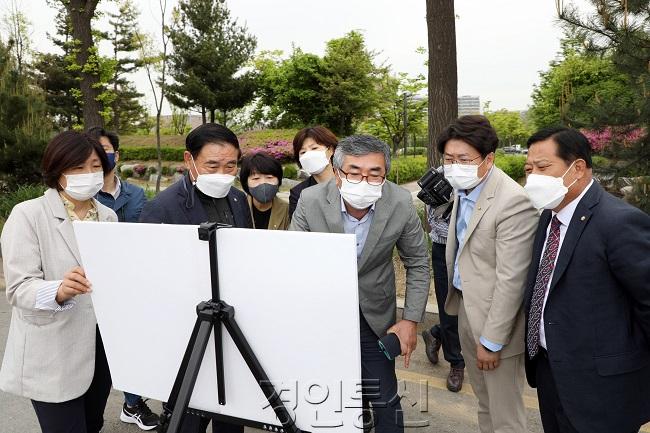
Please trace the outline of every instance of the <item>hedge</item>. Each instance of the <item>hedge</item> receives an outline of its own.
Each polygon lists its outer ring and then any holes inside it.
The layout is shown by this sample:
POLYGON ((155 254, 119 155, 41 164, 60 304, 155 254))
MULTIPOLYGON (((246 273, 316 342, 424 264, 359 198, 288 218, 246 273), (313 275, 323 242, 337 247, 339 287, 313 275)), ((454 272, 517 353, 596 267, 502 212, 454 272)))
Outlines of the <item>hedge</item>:
MULTIPOLYGON (((157 149, 154 147, 136 147, 124 146, 119 148, 120 156, 122 161, 129 161, 138 160, 142 161, 157 160, 157 149)), ((185 151, 185 147, 161 147, 162 160, 167 161, 182 161, 184 160, 183 156, 185 151)))
POLYGON ((393 182, 401 184, 418 180, 426 171, 428 167, 427 164, 427 156, 407 156, 405 157, 401 157, 393 158, 391 164, 391 169, 387 177, 387 179, 393 182))
POLYGON ((502 170, 514 180, 517 181, 525 177, 525 168, 526 156, 524 155, 503 154, 497 153, 495 157, 495 162, 496 166, 502 170))

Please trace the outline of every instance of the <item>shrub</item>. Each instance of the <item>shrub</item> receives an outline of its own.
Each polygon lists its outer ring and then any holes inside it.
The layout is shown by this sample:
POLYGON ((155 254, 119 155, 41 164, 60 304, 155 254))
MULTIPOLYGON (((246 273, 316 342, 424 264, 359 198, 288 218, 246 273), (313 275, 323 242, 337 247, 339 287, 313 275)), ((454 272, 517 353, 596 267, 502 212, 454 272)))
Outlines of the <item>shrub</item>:
POLYGON ((298 170, 295 164, 287 164, 283 166, 283 177, 286 178, 292 179, 296 179, 298 174, 298 170))
POLYGON ((133 177, 134 173, 135 172, 131 169, 124 169, 120 171, 120 172, 123 178, 129 178, 133 177))
POLYGON ((426 156, 408 156, 404 157, 392 158, 391 169, 387 176, 387 179, 396 183, 401 184, 417 180, 425 173, 428 168, 426 156))
POLYGON ((605 157, 599 155, 596 155, 592 156, 592 162, 593 168, 597 170, 600 169, 605 169, 610 168, 612 164, 611 160, 605 157))
POLYGON ((147 173, 151 175, 152 174, 156 174, 157 172, 157 167, 155 166, 149 166, 147 169, 147 173))
POLYGON ((146 166, 143 164, 138 164, 134 166, 133 170, 134 172, 137 177, 142 177, 146 172, 146 166))
POLYGON ((244 150, 244 155, 249 155, 261 152, 265 153, 281 163, 285 163, 293 161, 293 150, 292 145, 289 141, 283 140, 276 140, 272 141, 268 141, 262 146, 248 148, 244 150))
POLYGON ((521 179, 525 177, 525 169, 524 169, 526 158, 527 157, 523 155, 497 154, 495 156, 495 162, 496 166, 502 170, 515 181, 519 181, 521 179))
POLYGON ((155 189, 146 188, 145 191, 144 189, 146 199, 149 201, 153 200, 156 196, 156 194, 155 189))
POLYGON ((6 219, 15 205, 28 200, 42 196, 47 188, 43 185, 31 184, 20 186, 16 189, 0 195, 0 219, 6 219))
POLYGON ((173 171, 170 166, 162 166, 161 170, 161 174, 164 176, 169 176, 173 175, 173 171))

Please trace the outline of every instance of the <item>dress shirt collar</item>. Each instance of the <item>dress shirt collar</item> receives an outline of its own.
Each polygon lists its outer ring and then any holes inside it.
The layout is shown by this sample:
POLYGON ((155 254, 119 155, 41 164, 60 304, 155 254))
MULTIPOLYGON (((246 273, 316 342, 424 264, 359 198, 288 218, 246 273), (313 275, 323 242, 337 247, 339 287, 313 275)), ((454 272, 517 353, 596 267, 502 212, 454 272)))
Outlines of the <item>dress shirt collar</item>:
MULTIPOLYGON (((347 216, 356 220, 356 218, 350 215, 347 210, 343 197, 341 195, 340 199, 341 205, 341 212, 345 214, 347 216)), ((362 221, 367 218, 367 217, 371 212, 374 213, 376 203, 374 203, 370 208, 369 210, 360 221, 362 221)))
POLYGON ((479 184, 473 189, 468 193, 466 192, 469 190, 459 190, 458 193, 459 198, 463 198, 472 202, 476 203, 480 194, 491 174, 493 170, 494 166, 493 165, 488 172, 479 184))
POLYGON ((563 209, 558 212, 552 212, 552 216, 557 216, 558 220, 565 226, 568 226, 578 205, 580 201, 593 184, 593 178, 585 189, 581 193, 581 194, 565 206, 563 209))

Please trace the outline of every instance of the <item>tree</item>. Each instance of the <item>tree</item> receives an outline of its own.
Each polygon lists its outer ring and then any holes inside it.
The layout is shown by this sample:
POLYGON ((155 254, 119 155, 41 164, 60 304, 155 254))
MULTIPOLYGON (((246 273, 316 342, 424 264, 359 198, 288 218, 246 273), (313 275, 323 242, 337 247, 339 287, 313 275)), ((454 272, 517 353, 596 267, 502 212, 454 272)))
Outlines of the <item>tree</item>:
POLYGON ((135 86, 127 79, 127 75, 136 71, 140 64, 137 57, 132 55, 138 51, 138 42, 135 34, 137 30, 139 13, 131 0, 122 0, 119 5, 118 13, 109 14, 109 23, 112 29, 107 36, 113 47, 113 58, 114 70, 109 85, 114 96, 110 109, 110 124, 112 129, 120 133, 130 132, 137 129, 138 125, 147 114, 146 109, 140 104, 139 99, 145 95, 136 90, 135 86))
POLYGON ((102 116, 103 106, 101 96, 102 91, 100 78, 104 70, 101 64, 101 60, 97 48, 94 43, 91 25, 99 0, 58 0, 65 6, 70 23, 74 46, 75 63, 72 68, 79 72, 80 79, 79 88, 81 94, 84 126, 86 129, 96 126, 103 126, 104 122, 102 116))
POLYGON ((427 158, 429 166, 439 166, 439 159, 436 153, 435 144, 436 137, 441 133, 444 128, 458 117, 456 41, 454 4, 453 0, 426 0, 427 11, 426 15, 428 34, 428 123, 429 147, 427 158))
POLYGON ((320 78, 320 83, 323 93, 323 99, 324 111, 321 115, 321 122, 337 133, 343 135, 353 134, 355 123, 360 121, 371 112, 376 96, 375 92, 376 86, 381 70, 373 64, 374 54, 366 49, 363 36, 359 32, 353 31, 343 37, 328 41, 323 59, 323 73, 320 78))
POLYGON ((630 76, 619 71, 614 64, 610 54, 595 54, 586 52, 576 40, 566 39, 563 43, 563 50, 558 60, 552 61, 548 70, 540 73, 541 81, 535 88, 532 96, 533 104, 530 109, 530 115, 537 128, 561 124, 577 128, 601 124, 607 124, 614 119, 624 123, 633 123, 637 116, 633 108, 637 103, 630 76))
POLYGON ((46 140, 50 132, 44 120, 44 102, 42 96, 35 87, 23 73, 18 71, 17 63, 11 53, 13 49, 12 43, 6 45, 0 41, 0 190, 12 189, 22 183, 37 183, 40 179, 40 163, 46 140))
POLYGON ((16 66, 16 72, 20 75, 24 74, 24 68, 31 44, 29 31, 30 23, 25 14, 19 10, 16 0, 11 0, 9 6, 9 13, 3 17, 3 22, 6 33, 9 35, 9 44, 16 66))
POLYGON ((172 110, 171 126, 175 134, 179 135, 183 135, 187 132, 188 126, 189 116, 187 112, 173 107, 172 110))
POLYGON ((316 123, 321 119, 324 105, 323 92, 320 81, 324 73, 323 59, 318 56, 310 53, 305 53, 299 48, 294 48, 290 57, 283 61, 280 57, 282 52, 262 52, 255 61, 255 66, 259 76, 259 91, 258 112, 257 117, 269 119, 274 127, 288 127, 299 126, 316 123), (264 107, 268 107, 267 113, 262 114, 264 107))
POLYGON ((378 101, 377 90, 386 69, 373 65, 374 54, 366 49, 363 37, 359 32, 351 32, 341 38, 328 41, 324 58, 295 48, 289 58, 282 60, 279 52, 264 52, 255 60, 255 66, 259 76, 259 93, 260 97, 256 111, 258 118, 270 119, 275 126, 292 127, 301 127, 307 124, 323 124, 339 135, 348 135, 353 133, 359 123, 372 112, 378 101))
POLYGON ((521 112, 515 111, 510 111, 503 109, 495 111, 490 111, 489 102, 485 104, 483 112, 490 122, 496 131, 499 139, 500 144, 504 146, 523 145, 534 131, 532 127, 525 120, 521 112))
POLYGON ((155 125, 157 158, 157 170, 156 193, 160 192, 160 187, 162 172, 161 129, 161 114, 167 92, 167 84, 168 46, 170 40, 168 28, 166 20, 167 6, 167 0, 159 0, 160 20, 160 34, 162 51, 158 52, 154 49, 152 40, 137 32, 135 35, 138 42, 141 63, 145 69, 154 99, 156 110, 156 121, 155 125), (159 78, 157 81, 154 77, 155 68, 159 70, 159 78))
POLYGON ((45 92, 46 112, 56 130, 71 129, 83 123, 83 114, 79 86, 80 77, 75 58, 71 26, 65 6, 57 2, 51 5, 57 8, 55 23, 56 32, 52 34, 48 33, 48 37, 63 53, 38 53, 34 64, 38 85, 45 92))
POLYGON ((378 84, 377 91, 378 96, 376 106, 366 120, 361 124, 360 129, 381 138, 392 145, 394 155, 404 139, 405 135, 420 134, 427 128, 426 119, 427 99, 417 95, 428 86, 423 75, 411 78, 404 72, 393 76, 386 70, 378 84), (407 123, 405 127, 405 111, 407 123))
POLYGON ((210 121, 215 122, 217 111, 221 116, 221 123, 226 124, 228 120, 228 112, 244 106, 253 99, 256 88, 255 75, 250 71, 241 70, 252 58, 256 45, 256 38, 249 34, 247 28, 238 24, 236 19, 231 18, 225 0, 181 0, 178 6, 175 22, 170 32, 170 36, 174 49, 170 57, 170 74, 176 82, 169 86, 169 100, 178 107, 188 109, 200 109, 205 122, 207 112, 210 116, 210 121))

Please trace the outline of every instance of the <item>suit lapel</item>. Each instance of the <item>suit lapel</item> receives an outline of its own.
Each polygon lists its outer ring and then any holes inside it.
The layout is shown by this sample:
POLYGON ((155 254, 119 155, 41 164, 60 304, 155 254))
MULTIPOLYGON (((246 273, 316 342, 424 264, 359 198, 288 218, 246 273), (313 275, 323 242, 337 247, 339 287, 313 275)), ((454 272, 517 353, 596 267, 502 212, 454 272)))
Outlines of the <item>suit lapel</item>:
POLYGON ((178 181, 183 182, 181 186, 178 190, 179 201, 178 204, 185 217, 188 224, 200 224, 208 221, 208 216, 195 190, 195 186, 192 185, 189 179, 189 175, 188 175, 178 181))
POLYGON ((227 196, 230 207, 233 214, 233 219, 235 227, 244 228, 248 227, 244 219, 242 208, 243 203, 242 203, 240 198, 231 190, 235 187, 232 187, 227 196))
POLYGON ((526 309, 528 310, 530 304, 540 262, 543 251, 546 238, 546 231, 550 222, 552 214, 550 210, 545 210, 541 215, 533 246, 532 257, 527 276, 526 292, 525 297, 526 309))
POLYGON ((81 264, 81 260, 77 245, 76 239, 74 233, 73 227, 62 200, 59 195, 58 191, 54 189, 48 189, 45 194, 47 204, 51 211, 54 217, 60 220, 57 230, 63 239, 68 248, 79 264, 81 264))
POLYGON ((389 208, 392 202, 390 195, 390 188, 385 184, 382 191, 382 198, 376 202, 373 218, 358 265, 358 269, 362 269, 364 265, 367 261, 371 253, 375 248, 386 226, 388 220, 393 211, 389 208))
POLYGON ((491 205, 496 192, 497 186, 499 182, 499 177, 498 168, 495 167, 487 180, 483 190, 479 196, 473 211, 464 237, 463 244, 461 247, 461 253, 478 224, 487 210, 491 205))
POLYGON ((341 209, 341 197, 338 188, 334 179, 333 179, 328 182, 327 187, 328 191, 327 196, 327 204, 324 210, 324 214, 327 225, 331 233, 344 233, 341 209))
POLYGON ((591 210, 599 201, 602 191, 599 185, 594 181, 592 186, 578 204, 573 215, 561 246, 548 293, 553 290, 559 280, 562 276, 571 260, 573 253, 582 234, 592 214, 591 210))

